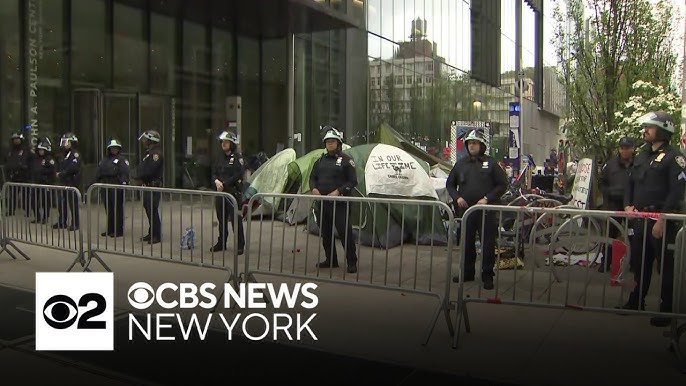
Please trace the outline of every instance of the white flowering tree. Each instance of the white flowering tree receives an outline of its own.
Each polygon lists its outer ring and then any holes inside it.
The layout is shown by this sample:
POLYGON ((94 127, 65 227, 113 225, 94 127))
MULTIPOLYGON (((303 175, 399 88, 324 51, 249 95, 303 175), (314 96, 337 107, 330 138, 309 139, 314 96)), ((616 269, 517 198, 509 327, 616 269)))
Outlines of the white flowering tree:
POLYGON ((672 137, 672 143, 676 145, 679 141, 681 135, 679 122, 681 121, 681 97, 674 91, 665 90, 662 86, 653 84, 653 83, 640 80, 634 83, 631 88, 633 93, 620 111, 615 112, 615 116, 618 123, 616 128, 607 132, 608 140, 617 143, 618 139, 623 136, 627 136, 639 140, 643 137, 641 128, 638 124, 638 119, 650 111, 656 111, 661 110, 671 114, 677 123, 677 131, 672 137))
POLYGON ((676 67, 676 56, 671 48, 674 43, 677 25, 670 0, 565 0, 557 3, 555 11, 556 26, 553 40, 562 70, 562 81, 566 90, 568 106, 566 128, 566 134, 576 154, 582 157, 593 157, 600 165, 612 155, 621 132, 629 132, 634 123, 630 122, 632 117, 650 106, 670 106, 673 94, 672 82, 676 67))

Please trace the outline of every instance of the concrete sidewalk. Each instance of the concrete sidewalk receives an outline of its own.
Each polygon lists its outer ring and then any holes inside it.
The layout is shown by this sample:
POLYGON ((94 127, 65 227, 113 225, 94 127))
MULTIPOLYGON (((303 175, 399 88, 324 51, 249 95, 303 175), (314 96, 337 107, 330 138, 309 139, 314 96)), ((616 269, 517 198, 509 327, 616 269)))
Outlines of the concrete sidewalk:
MULTIPOLYGON (((249 379, 263 379, 268 376, 300 383, 408 385, 414 380, 434 383, 557 385, 598 384, 613 385, 680 385, 686 381, 686 375, 680 373, 662 330, 648 326, 648 317, 632 317, 584 312, 469 303, 472 334, 462 333, 459 347, 454 351, 444 317, 439 318, 429 344, 423 347, 421 343, 437 303, 435 298, 401 291, 386 291, 321 281, 317 290, 319 298, 316 323, 313 327, 319 339, 315 341, 279 342, 278 346, 263 344, 263 353, 236 342, 219 341, 192 347, 188 343, 177 342, 172 346, 147 348, 157 352, 171 350, 173 359, 165 356, 169 369, 204 369, 196 377, 216 371, 228 377, 232 374, 243 374, 249 379), (307 348, 307 354, 277 353, 283 346, 297 349, 307 348), (239 362, 242 351, 250 363, 239 362), (320 360, 326 353, 334 354, 329 359, 320 360), (287 361, 291 356, 301 361, 287 361)), ((120 374, 155 381, 133 365, 114 366, 110 356, 92 353, 85 356, 68 354, 60 357, 66 364, 38 356, 32 349, 32 338, 30 334, 14 339, 0 352, 3 374, 13 374, 27 381, 18 384, 33 384, 31 376, 40 377, 48 372, 59 371, 77 384, 80 378, 86 384, 139 384, 147 382, 123 378, 120 374), (99 370, 77 371, 75 365, 95 368, 99 370)), ((227 272, 113 255, 103 255, 115 274, 115 297, 117 310, 126 313, 132 311, 125 297, 130 285, 138 281, 157 283, 171 281, 224 283, 227 272)), ((74 258, 71 254, 26 244, 18 244, 33 260, 11 260, 6 253, 0 254, 0 283, 17 289, 34 290, 35 272, 64 271, 74 258)), ((152 360, 131 353, 148 353, 137 347, 123 346, 118 360, 152 360)), ((3 299, 3 315, 29 307, 3 299)), ((158 382, 165 384, 183 384, 181 375, 170 375, 158 382)), ((213 322, 212 326, 222 337, 222 324, 213 322)), ((261 275, 257 280, 276 281, 282 280, 261 275)))

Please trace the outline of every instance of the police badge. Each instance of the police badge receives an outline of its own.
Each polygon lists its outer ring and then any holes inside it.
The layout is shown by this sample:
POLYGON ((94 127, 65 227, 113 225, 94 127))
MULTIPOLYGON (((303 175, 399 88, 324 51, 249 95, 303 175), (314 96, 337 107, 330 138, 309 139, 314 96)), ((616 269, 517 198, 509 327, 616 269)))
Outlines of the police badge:
POLYGON ((153 157, 153 161, 155 161, 155 162, 159 160, 159 156, 158 154, 154 154, 153 157))
POLYGON ((682 156, 676 156, 675 159, 676 163, 683 169, 686 169, 686 159, 682 156))

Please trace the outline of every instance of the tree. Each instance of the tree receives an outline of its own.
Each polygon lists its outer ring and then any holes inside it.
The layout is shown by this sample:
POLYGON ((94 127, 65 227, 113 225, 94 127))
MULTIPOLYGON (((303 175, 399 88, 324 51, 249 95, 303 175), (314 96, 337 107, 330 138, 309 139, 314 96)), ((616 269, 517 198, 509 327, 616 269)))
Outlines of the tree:
POLYGON ((674 90, 671 84, 676 64, 676 55, 671 51, 673 23, 672 5, 666 0, 651 1, 647 0, 566 0, 564 12, 558 3, 555 10, 556 24, 554 42, 563 73, 563 83, 567 91, 568 111, 567 134, 577 153, 603 161, 611 155, 616 140, 615 135, 623 118, 615 113, 624 109, 631 96, 638 91, 632 87, 639 79, 661 88, 669 93, 674 90))
MULTIPOLYGON (((661 110, 671 114, 675 118, 675 122, 680 122, 681 112, 681 98, 673 91, 667 91, 661 86, 640 80, 632 85, 633 94, 624 105, 621 111, 614 113, 618 123, 617 129, 607 132, 610 138, 615 144, 624 135, 637 139, 642 138, 642 132, 637 123, 640 117, 649 112, 661 110)), ((672 137, 672 143, 676 145, 680 139, 680 133, 676 132, 672 137)))

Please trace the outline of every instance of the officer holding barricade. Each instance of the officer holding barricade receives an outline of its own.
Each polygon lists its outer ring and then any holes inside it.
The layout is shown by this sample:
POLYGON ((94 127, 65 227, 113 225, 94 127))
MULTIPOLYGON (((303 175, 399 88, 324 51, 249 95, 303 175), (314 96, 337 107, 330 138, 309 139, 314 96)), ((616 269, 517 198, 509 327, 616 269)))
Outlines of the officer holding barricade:
MULTIPOLYGON (((315 163, 312 169, 309 183, 313 195, 334 196, 350 196, 353 188, 358 184, 354 161, 349 155, 342 152, 343 134, 332 126, 326 126, 322 129, 325 152, 315 163)), ((346 254, 347 268, 347 273, 357 273, 357 256, 352 227, 348 218, 348 205, 344 202, 327 201, 323 200, 321 204, 321 210, 317 210, 316 215, 321 216, 319 220, 320 232, 326 257, 324 261, 318 263, 318 268, 334 268, 338 267, 336 247, 334 243, 334 227, 341 240, 346 254)))
MULTIPOLYGON (((241 203, 241 196, 243 192, 243 183, 245 172, 245 162, 243 156, 238 150, 238 146, 239 142, 237 137, 233 132, 225 131, 220 134, 218 138, 220 142, 222 151, 216 159, 212 173, 212 179, 218 192, 226 192, 234 196, 237 203, 241 203)), ((243 254, 245 244, 244 231, 241 216, 239 210, 237 222, 234 222, 234 211, 237 210, 226 198, 217 196, 215 200, 215 206, 219 227, 219 232, 218 239, 215 245, 209 250, 213 252, 225 250, 228 237, 228 223, 231 222, 234 233, 238 238, 237 252, 239 255, 243 254)))
MULTIPOLYGON (((477 204, 484 205, 497 202, 507 190, 508 184, 506 173, 498 164, 495 159, 485 154, 486 148, 486 142, 481 132, 473 129, 465 139, 469 153, 457 161, 446 181, 446 188, 455 203, 456 216, 460 217, 464 210, 477 204)), ((495 241, 497 230, 496 212, 476 212, 471 214, 462 226, 466 228, 466 235, 463 243, 465 250, 465 258, 463 277, 456 276, 452 278, 454 282, 465 281, 471 281, 475 280, 476 244, 476 233, 480 234, 483 255, 481 276, 484 289, 493 289, 494 285, 495 241)))
MULTIPOLYGON (((639 118, 639 122, 644 131, 645 148, 636 156, 630 172, 629 181, 624 200, 625 212, 673 213, 682 213, 686 186, 686 160, 679 150, 668 144, 676 129, 675 119, 668 113, 663 111, 654 111, 639 118)), ((623 309, 645 310, 645 299, 650 286, 654 260, 658 260, 658 272, 662 275, 660 294, 661 301, 659 307, 661 312, 672 312, 674 272, 674 250, 669 246, 674 244, 680 226, 679 222, 650 218, 637 218, 632 221, 633 236, 630 240, 631 267, 636 285, 623 309)), ((655 326, 662 327, 670 324, 671 319, 666 317, 652 317, 650 323, 655 326)))

